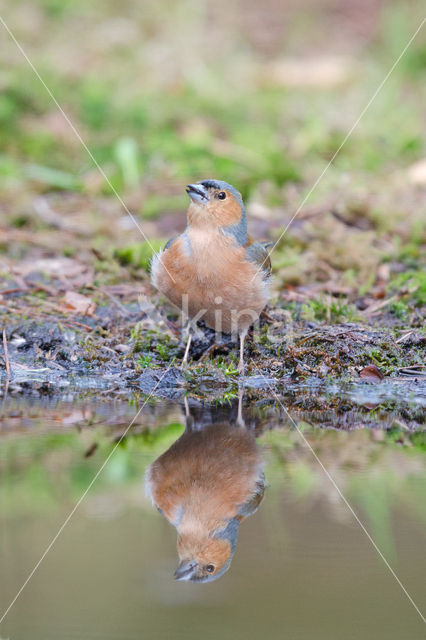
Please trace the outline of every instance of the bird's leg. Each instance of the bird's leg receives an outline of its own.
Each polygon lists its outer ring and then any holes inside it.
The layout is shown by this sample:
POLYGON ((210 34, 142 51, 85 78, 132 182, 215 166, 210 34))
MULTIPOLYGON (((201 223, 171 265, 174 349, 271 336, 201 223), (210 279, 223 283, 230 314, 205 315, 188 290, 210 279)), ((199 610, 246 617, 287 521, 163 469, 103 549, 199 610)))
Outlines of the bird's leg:
POLYGON ((186 396, 185 395, 184 400, 185 416, 187 420, 190 416, 190 411, 188 401, 186 396))
POLYGON ((240 337, 240 357, 239 361, 238 370, 239 374, 244 374, 245 367, 244 358, 244 345, 245 339, 247 332, 245 331, 240 334, 239 339, 240 337))
POLYGON ((186 431, 190 432, 194 430, 195 421, 193 416, 191 415, 190 410, 190 409, 187 397, 185 395, 184 399, 185 417, 185 423, 186 431))
POLYGON ((237 421, 237 425, 241 427, 246 427, 242 411, 242 402, 244 393, 244 389, 240 386, 238 393, 238 406, 237 421))
POLYGON ((189 325, 188 330, 188 337, 185 351, 183 360, 182 361, 181 368, 184 368, 188 361, 189 352, 193 333, 192 334, 192 329, 189 325))

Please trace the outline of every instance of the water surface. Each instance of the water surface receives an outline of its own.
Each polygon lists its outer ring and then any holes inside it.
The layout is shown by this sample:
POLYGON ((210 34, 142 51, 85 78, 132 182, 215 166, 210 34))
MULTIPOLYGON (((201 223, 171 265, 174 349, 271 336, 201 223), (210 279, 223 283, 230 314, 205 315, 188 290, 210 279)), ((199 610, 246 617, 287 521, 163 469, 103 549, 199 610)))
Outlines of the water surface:
MULTIPOLYGON (((424 636, 424 624, 304 441, 305 437, 359 517, 420 609, 425 610, 426 476, 424 431, 410 427, 410 415, 401 411, 386 422, 379 420, 386 398, 364 416, 354 407, 345 413, 329 403, 322 423, 317 418, 318 392, 308 401, 306 395, 280 398, 294 421, 276 401, 244 396, 242 416, 238 412, 237 396, 208 404, 194 398, 166 403, 157 400, 146 405, 0 627, 0 636, 12 640, 165 638, 257 638, 332 639, 372 638, 416 640, 424 636), (234 556, 228 570, 217 580, 203 584, 172 579, 178 563, 176 528, 156 509, 144 491, 145 472, 188 428, 197 435, 219 426, 233 435, 244 428, 261 458, 266 487, 259 500, 241 520, 234 556)), ((60 396, 9 397, 3 405, 0 439, 0 609, 5 610, 58 530, 124 432, 143 401, 136 398, 68 394, 60 396)), ((241 480, 242 466, 227 467, 233 482, 241 480)), ((189 465, 194 451, 191 447, 178 460, 180 465, 189 465)), ((222 460, 221 445, 215 442, 208 455, 222 460)), ((248 456, 245 474, 258 459, 248 456)), ((361 397, 359 408, 373 400, 361 397)), ((209 489, 218 492, 219 481, 209 489)))

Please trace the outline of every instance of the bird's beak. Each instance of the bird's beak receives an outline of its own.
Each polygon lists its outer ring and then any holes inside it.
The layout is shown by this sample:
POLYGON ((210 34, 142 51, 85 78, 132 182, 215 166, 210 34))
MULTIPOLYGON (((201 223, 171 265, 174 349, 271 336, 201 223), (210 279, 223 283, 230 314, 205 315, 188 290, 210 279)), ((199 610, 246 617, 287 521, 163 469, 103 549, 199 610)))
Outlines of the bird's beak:
POLYGON ((176 570, 174 574, 174 579, 180 581, 187 581, 191 579, 195 572, 197 565, 195 562, 181 562, 176 570))
POLYGON ((208 190, 201 184, 190 184, 186 186, 186 190, 189 196, 193 202, 206 203, 209 199, 208 190))

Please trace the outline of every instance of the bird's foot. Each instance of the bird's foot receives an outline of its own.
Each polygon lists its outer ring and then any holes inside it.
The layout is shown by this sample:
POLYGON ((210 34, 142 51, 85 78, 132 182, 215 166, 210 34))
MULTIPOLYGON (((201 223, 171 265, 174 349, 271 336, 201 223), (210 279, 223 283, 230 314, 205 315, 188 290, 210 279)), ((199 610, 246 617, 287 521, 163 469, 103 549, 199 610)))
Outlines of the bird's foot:
POLYGON ((218 351, 224 349, 229 350, 229 346, 233 343, 231 342, 225 342, 217 343, 215 342, 208 348, 202 354, 199 359, 200 363, 208 359, 212 356, 218 351))

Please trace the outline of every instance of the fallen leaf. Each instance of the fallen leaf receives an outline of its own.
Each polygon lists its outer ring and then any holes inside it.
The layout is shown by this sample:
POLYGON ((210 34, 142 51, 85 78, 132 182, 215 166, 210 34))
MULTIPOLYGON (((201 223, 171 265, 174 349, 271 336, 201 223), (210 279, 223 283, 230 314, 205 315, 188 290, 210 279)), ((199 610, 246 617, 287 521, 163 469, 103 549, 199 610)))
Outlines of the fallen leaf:
POLYGON ((64 297, 61 301, 63 308, 71 312, 76 313, 83 315, 92 316, 96 309, 96 304, 88 297, 82 294, 80 294, 74 291, 67 291, 64 297))
POLYGON ((365 367, 360 373, 360 378, 367 382, 372 384, 376 384, 380 382, 384 379, 384 375, 378 367, 374 364, 365 367))

